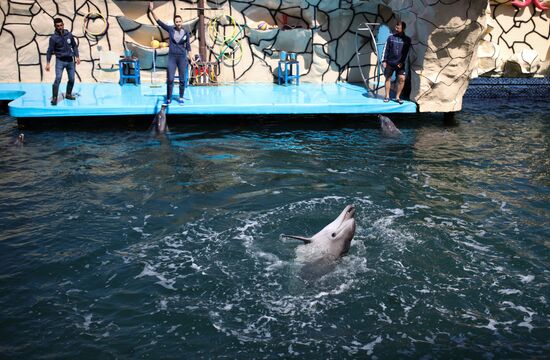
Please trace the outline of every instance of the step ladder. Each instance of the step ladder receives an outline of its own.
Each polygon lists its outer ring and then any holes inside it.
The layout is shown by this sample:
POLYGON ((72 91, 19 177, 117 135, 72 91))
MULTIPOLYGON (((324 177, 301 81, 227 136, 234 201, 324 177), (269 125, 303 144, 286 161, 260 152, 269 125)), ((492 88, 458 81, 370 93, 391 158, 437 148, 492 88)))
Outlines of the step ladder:
POLYGON ((373 28, 382 24, 378 23, 370 23, 366 22, 360 24, 355 33, 355 49, 358 66, 365 88, 375 96, 377 95, 378 90, 385 85, 380 83, 381 73, 382 73, 380 59, 380 52, 383 52, 379 48, 385 46, 385 40, 379 44, 373 32, 373 28), (374 73, 374 78, 369 77, 369 71, 372 64, 362 65, 362 55, 371 55, 374 53, 376 60, 376 67, 374 73), (365 51, 361 52, 361 48, 365 44, 361 45, 360 40, 363 36, 364 31, 371 37, 372 44, 377 44, 374 48, 374 52, 365 51))

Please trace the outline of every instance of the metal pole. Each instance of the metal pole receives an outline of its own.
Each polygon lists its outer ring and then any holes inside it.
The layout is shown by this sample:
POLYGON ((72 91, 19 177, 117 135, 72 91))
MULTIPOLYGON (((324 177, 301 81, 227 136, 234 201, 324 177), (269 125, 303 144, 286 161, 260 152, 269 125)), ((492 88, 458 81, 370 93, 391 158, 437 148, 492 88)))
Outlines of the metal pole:
POLYGON ((207 61, 206 43, 205 32, 205 26, 204 11, 206 4, 205 5, 205 0, 199 0, 198 6, 199 8, 198 32, 199 36, 199 54, 202 62, 203 61, 207 61))

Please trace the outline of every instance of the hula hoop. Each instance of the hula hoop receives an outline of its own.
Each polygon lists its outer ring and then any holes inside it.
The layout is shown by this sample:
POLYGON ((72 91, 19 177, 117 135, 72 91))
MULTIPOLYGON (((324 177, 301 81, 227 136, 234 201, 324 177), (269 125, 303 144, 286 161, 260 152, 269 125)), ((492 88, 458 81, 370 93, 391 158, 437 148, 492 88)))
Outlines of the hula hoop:
MULTIPOLYGON (((229 15, 221 15, 213 18, 209 21, 208 25, 208 29, 209 35, 214 44, 218 45, 222 45, 227 42, 232 40, 237 34, 237 30, 239 27, 233 17, 229 15), (226 35, 222 38, 218 37, 219 33, 218 30, 218 26, 222 17, 229 20, 230 24, 233 28, 233 32, 229 35, 226 35)), ((222 24, 223 27, 227 26, 222 24)))
POLYGON ((239 62, 242 58, 243 54, 241 47, 241 41, 239 40, 235 40, 235 41, 228 43, 226 46, 219 55, 219 58, 222 58, 224 63, 230 62, 234 64, 239 62))
POLYGON ((241 40, 239 37, 243 31, 242 27, 238 25, 233 17, 229 15, 222 15, 214 17, 210 20, 207 27, 210 40, 212 41, 212 45, 207 45, 214 54, 218 62, 222 62, 229 66, 234 65, 242 59, 243 54, 241 44, 241 40), (221 35, 217 28, 221 25, 225 29, 226 27, 231 26, 233 30, 228 34, 221 35), (224 19, 228 20, 226 25, 221 23, 220 19, 224 19), (218 51, 214 51, 214 47, 218 47, 218 51))
POLYGON ((90 12, 84 16, 83 29, 83 34, 87 35, 96 36, 100 36, 104 35, 107 30, 108 27, 108 23, 105 18, 101 13, 97 12, 90 12), (101 31, 95 32, 88 30, 88 25, 90 20, 94 20, 99 18, 103 21, 104 25, 101 31))

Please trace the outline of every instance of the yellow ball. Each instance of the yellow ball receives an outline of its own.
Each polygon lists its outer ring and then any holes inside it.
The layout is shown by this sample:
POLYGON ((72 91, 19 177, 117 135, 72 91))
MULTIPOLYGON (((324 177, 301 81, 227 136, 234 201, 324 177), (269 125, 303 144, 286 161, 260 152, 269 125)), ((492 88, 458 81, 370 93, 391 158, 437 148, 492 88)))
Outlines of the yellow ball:
POLYGON ((168 47, 168 43, 166 42, 160 42, 160 46, 161 48, 165 48, 168 47))
POLYGON ((151 47, 156 48, 158 48, 160 46, 160 42, 158 40, 155 40, 151 41, 151 47))
POLYGON ((260 21, 262 22, 258 23, 257 28, 260 30, 267 30, 268 28, 268 24, 264 21, 260 21))

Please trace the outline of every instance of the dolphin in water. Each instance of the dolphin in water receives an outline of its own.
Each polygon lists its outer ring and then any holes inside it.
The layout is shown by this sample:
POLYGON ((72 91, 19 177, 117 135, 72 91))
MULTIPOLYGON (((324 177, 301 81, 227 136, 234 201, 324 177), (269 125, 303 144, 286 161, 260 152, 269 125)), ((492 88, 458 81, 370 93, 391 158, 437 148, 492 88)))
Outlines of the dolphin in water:
POLYGON ((349 250, 353 238, 355 234, 356 226, 354 215, 355 215, 355 207, 349 204, 335 220, 326 226, 320 231, 311 237, 307 237, 291 235, 280 235, 284 237, 295 239, 303 241, 305 245, 301 251, 296 250, 299 257, 304 258, 306 263, 302 269, 302 273, 306 279, 317 278, 329 272, 334 268, 337 259, 346 254, 349 250))
POLYGON ((401 135, 402 134, 401 132, 388 117, 382 115, 378 115, 378 119, 380 120, 380 125, 382 132, 383 135, 389 137, 397 137, 401 135))
POLYGON ((169 131, 166 121, 166 110, 167 106, 166 104, 162 104, 160 111, 157 113, 152 123, 150 128, 153 133, 158 134, 163 134, 167 132, 165 131, 169 131))
POLYGON ((23 146, 25 141, 25 137, 23 133, 20 133, 14 143, 14 146, 19 146, 17 147, 23 146))

